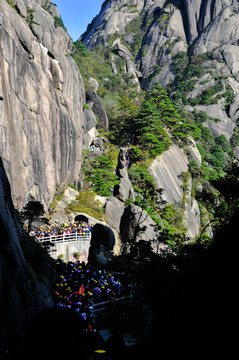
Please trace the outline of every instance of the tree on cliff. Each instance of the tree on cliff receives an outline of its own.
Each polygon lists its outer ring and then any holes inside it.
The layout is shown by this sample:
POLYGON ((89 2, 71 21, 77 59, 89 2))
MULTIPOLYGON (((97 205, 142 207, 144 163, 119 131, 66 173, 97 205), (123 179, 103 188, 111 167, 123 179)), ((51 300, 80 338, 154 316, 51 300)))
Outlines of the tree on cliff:
POLYGON ((108 159, 105 155, 101 155, 93 161, 91 163, 91 169, 86 171, 86 180, 92 182, 93 184, 93 188, 96 193, 102 196, 111 196, 114 186, 119 184, 119 180, 117 175, 114 172, 114 167, 110 159, 108 159))
POLYGON ((27 221, 28 225, 27 232, 30 233, 33 221, 38 220, 40 220, 46 222, 46 219, 42 218, 42 216, 44 213, 44 206, 38 201, 29 201, 23 208, 22 215, 24 220, 27 221))

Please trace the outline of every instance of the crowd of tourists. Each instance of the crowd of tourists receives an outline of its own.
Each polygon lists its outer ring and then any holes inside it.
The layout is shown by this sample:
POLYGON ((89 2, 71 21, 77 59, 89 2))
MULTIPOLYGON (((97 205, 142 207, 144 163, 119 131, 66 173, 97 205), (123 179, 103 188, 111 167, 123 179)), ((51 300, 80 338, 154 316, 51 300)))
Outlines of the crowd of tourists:
POLYGON ((125 149, 126 161, 126 168, 128 169, 132 164, 134 158, 132 150, 132 146, 134 145, 135 141, 135 134, 129 134, 129 136, 130 138, 125 147, 121 147, 124 151, 125 149))
POLYGON ((111 273, 101 270, 96 270, 90 269, 88 265, 83 262, 69 262, 65 263, 59 260, 56 265, 56 282, 53 292, 53 298, 55 305, 41 312, 34 317, 25 332, 14 333, 4 348, 0 345, 0 359, 13 360, 23 357, 25 360, 36 359, 43 359, 48 356, 52 359, 58 359, 58 360, 70 358, 86 360, 108 360, 129 359, 122 355, 126 354, 126 347, 122 336, 118 334, 112 334, 105 340, 101 334, 91 314, 92 306, 96 303, 117 299, 123 295, 123 281, 111 273))
POLYGON ((92 145, 89 147, 89 151, 91 152, 98 151, 103 152, 107 151, 107 147, 106 145, 104 146, 92 145))
POLYGON ((126 162, 126 168, 128 169, 131 165, 133 160, 133 156, 131 150, 132 146, 130 142, 128 142, 126 146, 121 148, 124 150, 125 150, 126 162))
POLYGON ((39 239, 47 237, 51 237, 61 235, 65 235, 78 233, 83 236, 85 236, 89 234, 92 230, 93 229, 93 225, 89 223, 80 221, 75 221, 73 222, 68 224, 68 223, 61 224, 60 226, 52 225, 50 226, 44 225, 34 228, 30 233, 30 235, 39 239))
POLYGON ((93 305, 100 302, 112 301, 123 296, 123 285, 119 278, 115 276, 115 275, 104 270, 91 270, 87 264, 78 261, 76 262, 70 262, 64 263, 60 262, 58 265, 57 278, 54 296, 54 300, 57 307, 67 308, 79 313, 85 322, 87 331, 93 331, 93 323, 91 315, 91 310, 93 305))
POLYGON ((94 182, 88 181, 87 180, 83 187, 83 191, 87 191, 91 189, 94 184, 92 183, 94 182))

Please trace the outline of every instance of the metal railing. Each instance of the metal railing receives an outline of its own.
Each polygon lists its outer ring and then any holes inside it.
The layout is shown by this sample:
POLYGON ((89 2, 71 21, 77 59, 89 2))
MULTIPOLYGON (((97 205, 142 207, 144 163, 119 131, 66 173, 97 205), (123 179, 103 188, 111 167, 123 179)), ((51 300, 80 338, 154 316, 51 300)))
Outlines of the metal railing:
POLYGON ((55 235, 51 235, 43 237, 36 237, 36 240, 42 243, 43 242, 49 242, 54 243, 59 242, 63 242, 82 241, 90 241, 91 239, 91 232, 86 233, 86 232, 82 234, 78 233, 67 234, 55 235))
POLYGON ((121 297, 116 299, 115 300, 102 302, 93 304, 90 310, 90 313, 92 317, 95 321, 106 312, 109 312, 112 308, 112 306, 118 302, 120 303, 124 303, 129 301, 130 300, 125 297, 121 297))

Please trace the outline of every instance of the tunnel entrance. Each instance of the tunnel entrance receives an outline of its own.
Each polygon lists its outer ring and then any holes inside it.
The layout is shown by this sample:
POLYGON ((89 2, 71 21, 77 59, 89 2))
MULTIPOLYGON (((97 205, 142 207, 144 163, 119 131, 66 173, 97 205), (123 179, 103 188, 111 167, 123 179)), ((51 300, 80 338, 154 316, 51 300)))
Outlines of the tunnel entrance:
POLYGON ((87 222, 88 224, 89 220, 88 217, 84 215, 77 215, 74 220, 74 221, 83 222, 87 222))

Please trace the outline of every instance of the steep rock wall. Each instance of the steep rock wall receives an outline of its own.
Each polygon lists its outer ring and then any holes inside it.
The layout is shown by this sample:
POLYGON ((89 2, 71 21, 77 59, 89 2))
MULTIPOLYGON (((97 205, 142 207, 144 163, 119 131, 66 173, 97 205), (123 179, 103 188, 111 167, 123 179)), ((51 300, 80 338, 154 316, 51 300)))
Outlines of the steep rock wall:
MULTIPOLYGON (((133 75, 134 82, 139 84, 145 90, 151 88, 155 85, 170 86, 170 95, 189 112, 203 112, 206 117, 202 125, 208 127, 215 138, 223 134, 234 148, 234 153, 238 159, 238 147, 232 144, 237 135, 237 127, 239 116, 239 69, 238 65, 239 7, 238 0, 178 0, 174 1, 158 0, 139 1, 105 0, 100 13, 89 26, 88 30, 81 39, 89 49, 93 49, 95 45, 102 43, 104 47, 110 47, 113 74, 119 74, 120 70, 116 65, 118 60, 124 63, 124 74, 133 75), (132 66, 133 72, 127 71, 127 65, 129 61, 132 66), (210 96, 206 97, 207 92, 210 96)), ((171 203, 179 203, 182 199, 182 184, 178 178, 178 166, 184 164, 180 171, 187 171, 188 165, 188 159, 178 152, 170 159, 165 162, 165 158, 177 150, 173 147, 154 162, 155 178, 165 190, 166 200, 171 203), (175 161, 175 166, 168 166, 175 161)), ((194 200, 188 197, 185 212, 191 234, 196 234, 199 228, 198 215, 199 211, 194 200)), ((200 167, 201 161, 196 153, 196 161, 191 151, 191 156, 200 167)))
POLYGON ((188 167, 189 163, 188 159, 183 152, 177 145, 173 145, 161 155, 157 157, 149 167, 149 171, 155 180, 156 187, 164 189, 162 198, 169 204, 176 204, 182 207, 185 219, 184 219, 187 230, 187 236, 190 238, 194 238, 199 234, 200 226, 200 211, 196 200, 192 198, 191 194, 192 186, 191 178, 190 177, 187 186, 187 191, 185 194, 183 189, 184 181, 182 177, 182 173, 188 172, 188 167))
POLYGON ((182 150, 176 145, 175 145, 161 155, 157 157, 151 165, 149 169, 150 173, 154 177, 156 186, 158 188, 163 188, 164 190, 163 197, 168 203, 173 204, 180 204, 182 200, 183 196, 183 191, 182 186, 183 182, 180 177, 182 172, 188 172, 188 161, 182 150))
POLYGON ((200 104, 187 109, 191 111, 205 111, 209 119, 204 123, 211 131, 214 136, 225 135, 228 140, 233 139, 235 126, 239 116, 238 109, 239 105, 238 86, 239 77, 238 58, 238 26, 239 6, 237 0, 194 0, 179 0, 171 2, 165 0, 133 1, 129 4, 123 0, 107 0, 103 5, 100 13, 90 25, 88 31, 81 37, 85 44, 91 49, 101 41, 106 48, 108 46, 107 39, 114 33, 115 38, 111 48, 114 52, 112 59, 112 73, 118 73, 115 64, 118 57, 125 59, 125 70, 128 75, 133 75, 133 81, 145 89, 151 88, 158 84, 165 86, 172 84, 176 78, 175 63, 175 55, 185 54, 185 68, 187 60, 196 64, 201 71, 197 76, 192 76, 193 90, 189 89, 185 96, 190 103, 200 104), (223 89, 211 96, 210 102, 202 103, 200 98, 206 90, 212 89, 219 84, 223 89), (140 42, 136 44, 137 54, 132 55, 132 43, 140 37, 140 42), (129 72, 126 65, 130 62, 134 71, 129 72), (130 30, 126 27, 132 21, 136 21, 130 30), (121 20, 122 26, 120 30, 115 25, 121 20), (231 94, 234 94, 234 100, 228 100, 231 94), (221 120, 215 123, 214 118, 221 120), (117 21, 113 22, 113 19, 117 17, 117 21), (133 15, 131 19, 129 14, 133 15))
POLYGON ((85 101, 84 85, 76 64, 68 53, 73 43, 62 26, 56 27, 55 21, 59 16, 57 9, 49 1, 19 0, 12 1, 15 6, 11 7, 6 0, 0 0, 0 143, 0 152, 11 186, 13 199, 20 207, 31 198, 39 200, 47 207, 53 196, 57 185, 65 180, 77 184, 81 167, 81 155, 83 146, 85 130, 85 121, 83 113, 83 105, 85 101))

